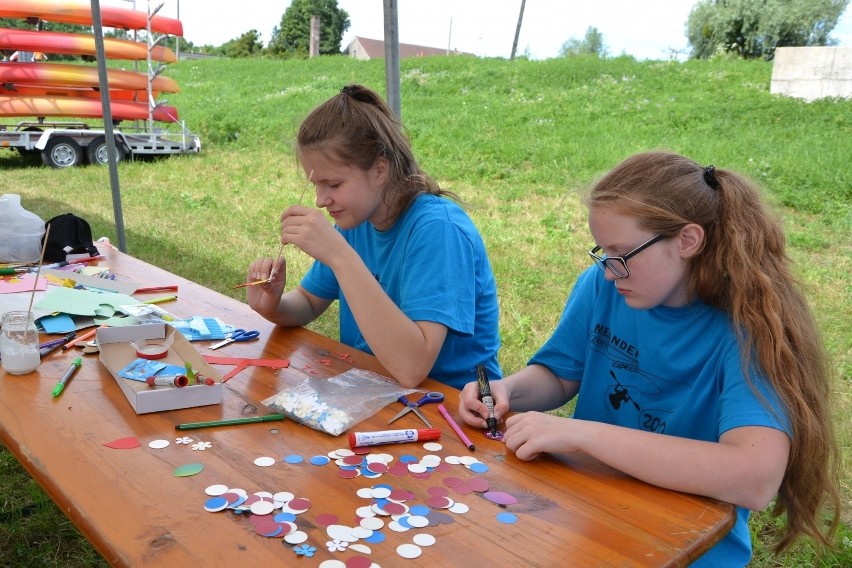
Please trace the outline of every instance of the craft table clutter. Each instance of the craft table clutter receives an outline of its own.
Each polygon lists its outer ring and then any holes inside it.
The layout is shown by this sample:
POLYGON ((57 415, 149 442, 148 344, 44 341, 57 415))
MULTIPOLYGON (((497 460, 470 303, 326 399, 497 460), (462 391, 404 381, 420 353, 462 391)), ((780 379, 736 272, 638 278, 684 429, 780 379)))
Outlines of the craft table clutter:
MULTIPOLYGON (((279 329, 253 313, 247 305, 104 246, 102 263, 113 273, 146 286, 178 285, 178 299, 168 304, 168 313, 183 321, 196 316, 212 317, 238 328, 259 331, 258 338, 209 351, 212 340, 197 339, 186 344, 221 376, 221 403, 137 414, 109 369, 94 355, 82 355, 79 346, 53 352, 28 376, 0 372, 0 439, 112 566, 246 565, 365 566, 560 566, 686 566, 726 534, 735 519, 732 505, 649 486, 580 454, 521 462, 499 442, 464 424, 459 427, 469 440, 463 443, 436 406, 457 421, 457 391, 428 379, 417 393, 397 393, 380 408, 336 435, 296 421, 306 407, 286 403, 288 387, 312 379, 314 391, 345 375, 388 375, 375 358, 305 329, 279 329), (425 404, 417 408, 440 434, 433 440, 350 448, 350 433, 387 431, 389 420, 400 411, 399 395, 415 401, 430 390, 445 396, 443 404, 425 404), (56 383, 79 355, 85 360, 59 398, 51 395, 56 383), (276 413, 263 402, 279 399, 282 411, 267 421, 261 418, 276 413)), ((393 429, 424 430, 425 424, 412 411, 394 422, 393 429)), ((323 402, 317 399, 309 405, 314 412, 323 402)))

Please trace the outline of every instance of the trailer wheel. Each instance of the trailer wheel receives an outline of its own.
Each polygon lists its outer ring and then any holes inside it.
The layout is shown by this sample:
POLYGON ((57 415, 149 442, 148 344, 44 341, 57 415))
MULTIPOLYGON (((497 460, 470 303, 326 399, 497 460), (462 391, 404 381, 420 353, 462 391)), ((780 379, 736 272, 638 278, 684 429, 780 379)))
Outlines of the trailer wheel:
POLYGON ((82 148, 76 141, 71 138, 62 136, 58 136, 49 140, 45 148, 42 152, 42 159, 45 165, 56 168, 61 168, 72 167, 80 164, 82 157, 82 148))
MULTIPOLYGON (((87 163, 99 165, 108 165, 108 148, 105 136, 99 136, 93 140, 86 148, 87 163)), ((116 138, 115 142, 116 158, 116 162, 120 162, 124 160, 126 154, 125 150, 116 138)))

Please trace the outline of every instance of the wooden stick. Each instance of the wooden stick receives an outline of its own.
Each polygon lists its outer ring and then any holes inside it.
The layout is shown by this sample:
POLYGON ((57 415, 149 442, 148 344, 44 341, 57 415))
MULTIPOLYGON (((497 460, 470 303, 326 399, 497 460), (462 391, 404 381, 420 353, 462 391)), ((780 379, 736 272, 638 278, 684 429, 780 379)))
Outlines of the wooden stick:
POLYGON ((32 307, 36 290, 38 286, 38 280, 43 262, 45 252, 50 230, 51 225, 47 224, 40 258, 35 277, 35 280, 29 304, 27 311, 28 317, 31 312, 32 307))
MULTIPOLYGON (((270 275, 263 283, 271 282, 274 277, 276 273, 275 265, 276 265, 282 254, 285 245, 282 243, 279 249, 279 251, 271 269, 270 275)), ((311 170, 307 179, 307 183, 303 189, 299 199, 299 205, 301 205, 305 194, 314 174, 314 170, 311 170)))

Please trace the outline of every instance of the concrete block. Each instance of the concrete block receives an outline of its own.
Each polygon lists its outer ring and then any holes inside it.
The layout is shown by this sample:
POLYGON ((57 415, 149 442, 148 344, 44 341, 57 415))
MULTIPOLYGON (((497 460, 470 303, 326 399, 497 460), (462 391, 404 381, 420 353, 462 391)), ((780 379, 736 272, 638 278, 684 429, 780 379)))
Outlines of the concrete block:
POLYGON ((782 47, 775 50, 770 89, 771 93, 789 96, 810 101, 822 98, 833 97, 848 98, 852 97, 852 47, 782 47))

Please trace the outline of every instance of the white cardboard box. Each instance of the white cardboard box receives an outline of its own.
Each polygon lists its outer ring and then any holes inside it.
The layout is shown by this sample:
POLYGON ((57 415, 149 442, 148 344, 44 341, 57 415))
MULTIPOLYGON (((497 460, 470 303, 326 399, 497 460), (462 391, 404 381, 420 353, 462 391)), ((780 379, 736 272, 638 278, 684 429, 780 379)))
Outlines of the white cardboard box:
POLYGON ((186 338, 170 326, 163 324, 145 324, 133 326, 97 328, 97 337, 100 353, 99 357, 101 362, 110 372, 134 409, 138 414, 216 404, 220 404, 222 400, 222 387, 221 376, 202 357, 186 338), (131 343, 144 344, 161 344, 172 334, 174 339, 166 357, 157 361, 182 366, 187 362, 191 363, 193 370, 216 381, 214 385, 198 384, 179 388, 160 386, 152 387, 143 382, 119 377, 118 372, 130 363, 138 358, 135 350, 131 343))

